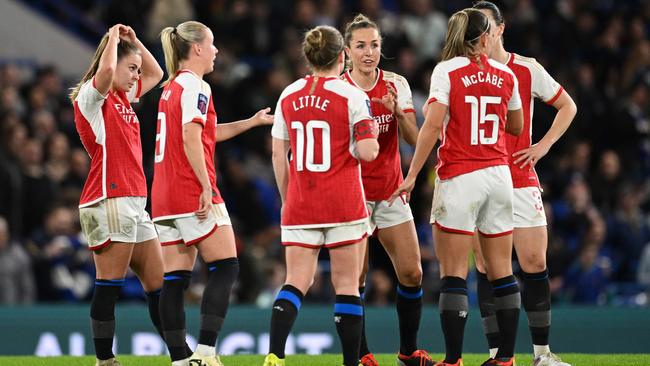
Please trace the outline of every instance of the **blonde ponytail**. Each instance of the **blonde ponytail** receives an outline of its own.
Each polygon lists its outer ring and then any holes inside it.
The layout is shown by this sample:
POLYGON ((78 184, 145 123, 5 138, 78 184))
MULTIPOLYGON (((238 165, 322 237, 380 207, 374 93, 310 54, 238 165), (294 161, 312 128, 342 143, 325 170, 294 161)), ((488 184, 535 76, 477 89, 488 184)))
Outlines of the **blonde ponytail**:
POLYGON ((165 60, 165 64, 168 77, 162 85, 167 85, 176 75, 180 68, 180 62, 188 58, 191 45, 202 42, 206 35, 205 30, 208 29, 204 24, 196 21, 188 21, 178 25, 177 27, 166 27, 161 31, 160 36, 165 60))
POLYGON ((457 12, 452 15, 448 22, 448 29, 445 40, 445 44, 442 51, 442 61, 448 60, 459 56, 472 57, 477 55, 480 36, 489 31, 489 22, 487 16, 478 10, 469 8, 457 12))

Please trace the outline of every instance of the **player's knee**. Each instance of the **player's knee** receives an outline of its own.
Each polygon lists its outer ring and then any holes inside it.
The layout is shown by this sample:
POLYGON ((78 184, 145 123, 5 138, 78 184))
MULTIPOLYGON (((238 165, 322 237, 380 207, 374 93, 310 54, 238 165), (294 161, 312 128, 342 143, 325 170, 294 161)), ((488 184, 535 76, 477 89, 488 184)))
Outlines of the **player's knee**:
POLYGON ((529 253, 524 256, 522 256, 518 259, 523 270, 528 273, 536 273, 544 271, 546 268, 546 257, 544 253, 529 253))
POLYGON ((145 276, 140 279, 142 285, 145 292, 149 292, 154 291, 160 289, 163 285, 163 273, 161 270, 160 275, 161 276, 155 275, 149 275, 145 276))
POLYGON ((401 272, 399 278, 401 284, 408 286, 419 286, 421 283, 423 274, 421 266, 418 264, 411 267, 401 272))

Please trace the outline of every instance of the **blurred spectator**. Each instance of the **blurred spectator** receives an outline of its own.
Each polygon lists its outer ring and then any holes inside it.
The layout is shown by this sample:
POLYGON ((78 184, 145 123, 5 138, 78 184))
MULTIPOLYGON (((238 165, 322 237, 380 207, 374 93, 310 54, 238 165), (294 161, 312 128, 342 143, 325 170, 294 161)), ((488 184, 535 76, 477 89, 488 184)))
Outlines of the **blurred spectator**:
POLYGON ((31 260, 24 248, 18 243, 12 242, 8 224, 4 217, 0 216, 0 305, 11 305, 30 304, 34 302, 36 298, 36 290, 33 276, 31 268, 31 260))
POLYGON ((620 158, 616 152, 612 150, 606 150, 601 156, 597 174, 592 177, 591 185, 594 204, 605 214, 611 212, 615 209, 617 196, 622 182, 620 158))
POLYGON ((23 224, 23 230, 22 234, 25 238, 33 231, 38 229, 44 221, 45 214, 51 204, 55 198, 55 186, 48 176, 46 175, 43 160, 43 148, 41 142, 35 139, 31 139, 26 141, 21 150, 21 161, 22 181, 21 186, 22 190, 23 224))
POLYGON ((78 220, 75 210, 62 206, 58 206, 49 211, 46 217, 43 229, 35 231, 28 243, 28 248, 34 260, 34 268, 38 290, 39 301, 71 301, 88 300, 94 284, 94 268, 90 252, 84 244, 79 236, 78 220))
POLYGON ((406 12, 401 19, 402 26, 410 44, 415 52, 419 61, 436 58, 441 52, 447 29, 447 17, 443 14, 435 10, 432 6, 432 2, 428 0, 406 0, 406 12))
POLYGON ((614 279, 618 281, 632 282, 636 280, 639 263, 644 247, 650 240, 650 226, 648 223, 648 217, 642 212, 640 206, 641 200, 641 192, 637 186, 631 184, 627 184, 622 187, 618 193, 618 204, 615 211, 608 219, 608 228, 607 245, 612 257, 614 261, 614 279))

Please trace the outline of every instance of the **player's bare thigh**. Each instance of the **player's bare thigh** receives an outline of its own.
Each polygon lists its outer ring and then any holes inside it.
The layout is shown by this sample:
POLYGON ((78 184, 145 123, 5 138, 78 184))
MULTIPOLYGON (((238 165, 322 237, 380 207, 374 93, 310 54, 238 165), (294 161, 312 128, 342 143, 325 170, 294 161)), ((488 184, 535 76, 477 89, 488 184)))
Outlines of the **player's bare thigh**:
POLYGON ((503 236, 489 237, 484 235, 479 232, 480 238, 480 243, 484 262, 487 273, 488 279, 492 281, 501 278, 512 275, 512 234, 502 235, 503 236))
POLYGON ((436 244, 435 249, 437 257, 440 263, 440 274, 441 278, 447 276, 459 277, 465 279, 468 272, 468 262, 467 258, 472 247, 473 236, 471 235, 452 233, 442 230, 434 224, 433 226, 434 240, 436 244))
MULTIPOLYGON (((285 246, 286 274, 286 279, 285 283, 295 287, 305 295, 313 282, 313 279, 316 272, 318 255, 320 251, 320 247, 308 248, 297 246, 285 246)), ((355 262, 354 267, 358 266, 358 262, 355 262)))
POLYGON ((337 295, 346 295, 359 296, 358 288, 359 268, 358 264, 362 257, 364 249, 360 241, 355 243, 329 249, 331 273, 331 277, 334 288, 337 295))
POLYGON ((237 256, 234 233, 231 225, 223 225, 216 228, 211 235, 197 243, 196 245, 203 260, 207 263, 223 259, 235 257, 237 256))
POLYGON ((161 249, 158 237, 141 243, 137 243, 134 247, 131 257, 130 266, 140 280, 146 292, 153 291, 161 288, 162 286, 164 271, 161 249))
POLYGON ((531 273, 537 273, 546 270, 546 255, 548 239, 547 226, 539 226, 537 227, 515 228, 513 232, 513 237, 514 245, 519 263, 524 272, 531 273))
POLYGON ((174 245, 168 245, 162 246, 162 255, 164 270, 164 272, 169 272, 183 270, 190 271, 193 269, 198 250, 195 246, 186 246, 182 243, 174 245))
POLYGON ((378 237, 383 246, 391 259, 400 283, 406 286, 420 286, 422 278, 422 272, 419 246, 413 220, 379 230, 378 237))
POLYGON ((121 279, 125 278, 134 247, 133 243, 113 242, 108 245, 100 249, 93 251, 93 257, 96 269, 96 278, 109 280, 112 279, 121 279))

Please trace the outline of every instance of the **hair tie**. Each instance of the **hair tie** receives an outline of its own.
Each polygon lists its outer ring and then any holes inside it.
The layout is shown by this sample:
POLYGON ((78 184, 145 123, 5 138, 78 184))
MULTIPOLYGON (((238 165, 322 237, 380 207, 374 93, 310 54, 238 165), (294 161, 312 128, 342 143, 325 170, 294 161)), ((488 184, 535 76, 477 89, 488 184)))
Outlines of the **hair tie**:
POLYGON ((177 28, 175 27, 173 27, 173 29, 172 33, 176 34, 177 32, 177 28))

